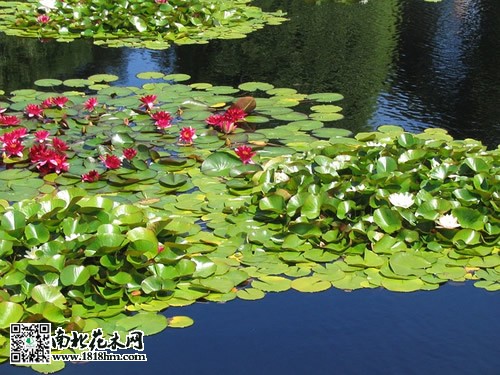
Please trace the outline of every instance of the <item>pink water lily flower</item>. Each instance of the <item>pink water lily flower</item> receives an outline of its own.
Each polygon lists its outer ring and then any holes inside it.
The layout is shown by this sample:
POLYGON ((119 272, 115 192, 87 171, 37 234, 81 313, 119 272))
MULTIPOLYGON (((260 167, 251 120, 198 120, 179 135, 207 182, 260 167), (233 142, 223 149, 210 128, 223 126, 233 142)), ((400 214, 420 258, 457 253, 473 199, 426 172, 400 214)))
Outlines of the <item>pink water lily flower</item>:
POLYGON ((67 156, 53 149, 49 149, 46 145, 42 144, 37 144, 32 146, 30 150, 30 161, 34 164, 41 174, 46 174, 54 172, 58 174, 69 170, 69 164, 67 161, 67 156))
POLYGON ((54 98, 52 97, 48 97, 48 98, 44 100, 41 104, 41 107, 44 108, 51 108, 54 104, 53 102, 54 98))
POLYGON ((243 145, 238 147, 234 150, 240 159, 244 164, 253 164, 252 157, 256 155, 256 154, 252 149, 250 146, 243 145))
POLYGON ((66 103, 67 103, 69 99, 67 97, 61 96, 60 97, 56 97, 52 99, 52 104, 62 109, 66 103))
POLYGON ((235 107, 231 108, 230 108, 225 112, 224 116, 229 120, 235 122, 242 120, 247 116, 247 113, 243 110, 239 108, 235 107))
POLYGON ((85 109, 89 111, 93 111, 97 105, 98 104, 98 100, 96 98, 92 97, 88 99, 84 104, 85 109))
POLYGON ((114 155, 105 154, 107 155, 101 155, 100 158, 103 162, 107 169, 117 169, 121 167, 121 159, 114 155))
POLYGON ((2 148, 5 153, 8 157, 16 156, 21 157, 23 156, 24 146, 18 139, 17 141, 9 142, 10 143, 5 143, 2 148))
POLYGON ((155 125, 156 125, 158 129, 165 129, 171 127, 173 118, 169 112, 165 111, 158 111, 158 112, 151 114, 151 116, 155 121, 155 125))
POLYGON ((239 108, 235 107, 236 108, 230 108, 222 114, 215 114, 210 116, 206 119, 206 123, 215 127, 215 128, 219 128, 220 131, 226 134, 229 134, 235 131, 237 127, 237 122, 243 120, 247 115, 245 111, 239 108))
POLYGON ((4 134, 0 136, 0 140, 3 144, 1 149, 6 155, 8 157, 16 156, 21 157, 23 156, 24 146, 22 142, 21 138, 27 135, 27 128, 19 128, 4 134))
POLYGON ((27 129, 25 128, 18 128, 10 132, 4 133, 4 134, 0 136, 0 141, 5 142, 3 143, 8 143, 16 141, 20 141, 20 138, 25 137, 27 134, 27 129))
POLYGON ((65 154, 61 154, 56 152, 54 152, 49 160, 50 168, 50 170, 55 172, 59 174, 63 172, 65 172, 69 170, 69 164, 67 161, 67 157, 65 154))
POLYGON ((50 134, 50 132, 46 130, 39 130, 34 133, 35 139, 37 142, 42 143, 48 140, 48 138, 50 134))
POLYGON ((37 22, 41 24, 46 24, 50 21, 50 17, 49 16, 45 14, 42 14, 37 17, 37 22))
POLYGON ((46 144, 34 144, 30 149, 30 159, 32 163, 36 163, 46 158, 49 153, 49 150, 46 144))
POLYGON ((147 110, 151 110, 153 107, 156 101, 157 97, 156 95, 146 95, 138 99, 143 103, 140 107, 142 108, 143 107, 147 110))
POLYGON ((92 170, 87 173, 82 175, 81 178, 82 182, 95 182, 99 180, 100 176, 100 175, 96 170, 92 170))
POLYGON ((58 138, 54 137, 52 141, 52 144, 56 152, 62 153, 68 150, 69 148, 67 144, 65 142, 58 138))
POLYGON ((41 106, 34 104, 28 104, 25 108, 24 112, 27 117, 30 118, 39 118, 43 117, 43 110, 41 107, 41 106))
POLYGON ((18 117, 14 116, 6 115, 7 116, 1 115, 0 116, 0 125, 7 126, 15 126, 20 124, 20 120, 18 117))
POLYGON ((124 158, 128 160, 132 160, 137 154, 137 150, 136 150, 132 148, 128 148, 123 150, 123 154, 124 158))
POLYGON ((181 129, 180 133, 179 142, 187 145, 191 145, 196 137, 195 132, 196 132, 194 128, 190 127, 185 127, 181 129))

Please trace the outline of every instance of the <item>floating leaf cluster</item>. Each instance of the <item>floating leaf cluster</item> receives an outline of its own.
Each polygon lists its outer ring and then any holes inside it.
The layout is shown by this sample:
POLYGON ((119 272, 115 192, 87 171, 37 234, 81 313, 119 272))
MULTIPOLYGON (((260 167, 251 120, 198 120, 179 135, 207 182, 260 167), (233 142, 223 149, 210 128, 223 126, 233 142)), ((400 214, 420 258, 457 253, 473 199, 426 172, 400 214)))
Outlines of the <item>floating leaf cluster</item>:
POLYGON ((443 130, 431 129, 413 135, 396 126, 382 126, 376 131, 352 135, 349 130, 324 126, 342 118, 339 93, 302 94, 291 88, 277 88, 263 82, 248 82, 236 87, 187 82, 190 76, 147 72, 137 75, 146 81, 142 87, 112 86, 117 76, 102 74, 83 79, 45 79, 34 82, 43 90, 23 89, 0 98, 0 136, 25 128, 24 151, 9 156, 4 149, 0 166, 0 309, 7 313, 0 315, 0 359, 8 358, 7 325, 20 321, 48 321, 65 328, 87 331, 103 326, 108 333, 138 328, 152 334, 169 326, 185 326, 193 323, 188 317, 166 319, 160 312, 172 306, 183 306, 199 301, 227 302, 235 298, 250 300, 262 298, 268 293, 293 289, 304 292, 319 292, 333 287, 348 290, 380 287, 393 291, 434 290, 447 281, 476 280, 475 285, 493 291, 500 289, 499 149, 488 150, 476 140, 456 141, 443 130), (67 170, 43 171, 33 165, 29 149, 42 142, 55 140, 64 141, 67 170), (218 121, 234 106, 244 111, 226 132, 218 121), (191 128, 197 137, 187 144, 180 139, 182 129, 191 128))
POLYGON ((226 39, 243 38, 247 34, 262 27, 266 24, 277 25, 286 20, 282 12, 263 12, 260 8, 249 5, 249 0, 171 0, 167 1, 159 0, 131 0, 112 2, 100 0, 83 1, 77 0, 62 1, 58 0, 43 0, 23 2, 0 2, 0 30, 9 35, 42 38, 54 38, 60 41, 68 42, 81 37, 94 38, 94 43, 114 47, 143 47, 153 49, 167 49, 171 43, 182 44, 205 43, 212 39, 226 39))

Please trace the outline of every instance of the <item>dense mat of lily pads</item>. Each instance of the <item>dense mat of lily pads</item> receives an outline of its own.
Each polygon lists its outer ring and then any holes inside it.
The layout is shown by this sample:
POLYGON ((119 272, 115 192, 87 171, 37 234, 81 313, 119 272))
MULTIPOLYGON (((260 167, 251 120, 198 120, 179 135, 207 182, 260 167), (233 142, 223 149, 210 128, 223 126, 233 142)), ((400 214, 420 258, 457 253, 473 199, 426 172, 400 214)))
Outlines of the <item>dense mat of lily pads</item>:
POLYGON ((20 321, 47 321, 72 329, 88 331, 101 326, 108 333, 139 328, 154 334, 167 326, 180 327, 193 323, 188 317, 166 317, 157 313, 173 306, 184 306, 201 300, 223 302, 236 298, 256 300, 268 293, 293 289, 303 292, 319 292, 333 287, 348 290, 379 287, 402 292, 436 289, 448 281, 475 280, 475 285, 491 291, 500 290, 499 149, 488 150, 476 140, 455 140, 441 129, 431 129, 413 135, 396 126, 381 126, 377 131, 355 134, 333 125, 342 118, 339 93, 306 94, 260 82, 246 82, 236 88, 205 83, 187 83, 189 76, 146 72, 138 75, 146 82, 142 87, 112 86, 117 76, 102 74, 83 79, 42 79, 35 83, 41 90, 24 89, 0 96, 0 145, 3 153, 0 168, 0 304, 1 359, 8 358, 7 325, 20 321))
POLYGON ((16 36, 42 38, 54 38, 60 41, 68 42, 81 37, 93 38, 95 44, 106 45, 112 47, 143 47, 153 49, 167 49, 172 43, 179 44, 205 43, 212 39, 226 39, 243 38, 246 34, 261 28, 265 25, 278 25, 286 20, 282 12, 264 12, 258 7, 249 5, 249 0, 129 0, 112 2, 100 0, 70 0, 66 1, 54 0, 35 1, 31 0, 26 2, 0 1, 0 31, 16 36))

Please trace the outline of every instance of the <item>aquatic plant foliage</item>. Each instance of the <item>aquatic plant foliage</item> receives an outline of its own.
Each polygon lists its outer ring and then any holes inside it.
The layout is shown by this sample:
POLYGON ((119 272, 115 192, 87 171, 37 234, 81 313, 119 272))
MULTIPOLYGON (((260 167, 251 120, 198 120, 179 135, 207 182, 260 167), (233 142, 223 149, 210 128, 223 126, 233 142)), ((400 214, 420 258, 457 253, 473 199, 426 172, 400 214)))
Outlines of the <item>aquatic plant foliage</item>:
POLYGON ((167 49, 172 43, 181 44, 206 43, 212 39, 226 39, 243 38, 247 34, 266 25, 277 25, 286 20, 283 12, 265 12, 255 6, 251 6, 249 0, 155 0, 125 0, 121 1, 87 0, 48 0, 32 1, 25 2, 8 2, 0 1, 0 31, 16 36, 42 38, 53 38, 65 42, 84 37, 93 38, 95 44, 117 47, 137 47, 155 49, 167 49))
POLYGON ((251 300, 263 298, 266 293, 284 291, 319 292, 333 287, 341 289, 380 288, 401 292, 432 290, 449 281, 474 281, 476 286, 493 292, 500 289, 500 226, 499 209, 500 149, 488 150, 477 140, 455 140, 442 129, 430 129, 414 135, 397 126, 383 125, 376 131, 355 134, 333 125, 342 118, 339 93, 302 94, 291 88, 277 88, 265 82, 247 82, 235 87, 189 82, 189 75, 146 72, 137 75, 146 82, 140 87, 113 86, 118 77, 103 73, 83 79, 45 79, 34 82, 41 90, 22 89, 0 97, 0 146, 2 150, 0 173, 0 297, 0 360, 8 359, 8 325, 19 321, 48 321, 71 330, 89 331, 101 326, 108 334, 138 328, 151 335, 168 327, 183 327, 193 323, 188 317, 170 317, 168 308, 188 305, 198 301, 226 302, 236 298, 251 300))

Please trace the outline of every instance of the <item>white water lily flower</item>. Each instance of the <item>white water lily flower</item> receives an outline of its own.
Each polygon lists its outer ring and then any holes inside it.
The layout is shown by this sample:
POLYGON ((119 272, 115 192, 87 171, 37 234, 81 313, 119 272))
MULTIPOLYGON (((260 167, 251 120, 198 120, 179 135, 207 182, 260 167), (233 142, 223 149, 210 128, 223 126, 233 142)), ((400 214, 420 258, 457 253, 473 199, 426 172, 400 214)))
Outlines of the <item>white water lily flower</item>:
POLYGON ((411 207, 414 203, 415 201, 412 194, 408 193, 394 193, 390 195, 389 196, 389 200, 392 205, 398 207, 407 208, 411 207))
POLYGON ((28 252, 27 250, 24 256, 26 257, 24 258, 33 259, 38 259, 38 255, 35 253, 41 249, 38 247, 32 247, 28 252))
POLYGON ((289 176, 286 173, 282 172, 276 172, 275 171, 274 176, 275 183, 287 182, 289 180, 289 176))
POLYGON ((447 214, 440 217, 437 221, 438 226, 444 228, 449 229, 453 229, 461 226, 458 222, 457 218, 455 217, 451 214, 447 214))
POLYGON ((47 13, 48 12, 52 9, 56 9, 57 7, 56 2, 58 1, 54 0, 42 0, 38 3, 40 3, 40 8, 44 9, 47 13))
POLYGON ((350 161, 353 158, 349 155, 340 154, 342 155, 337 155, 334 159, 334 160, 342 163, 350 161))
POLYGON ((359 184, 359 185, 347 187, 346 192, 351 192, 364 191, 366 188, 367 187, 363 184, 359 184))
POLYGON ((384 147, 388 144, 384 143, 371 141, 367 142, 366 141, 366 146, 373 147, 384 147))
POLYGON ((375 232, 373 236, 373 239, 378 242, 379 241, 383 238, 385 234, 381 232, 375 232))
POLYGON ((76 233, 74 233, 69 236, 65 236, 65 241, 71 241, 80 237, 80 234, 76 233))

